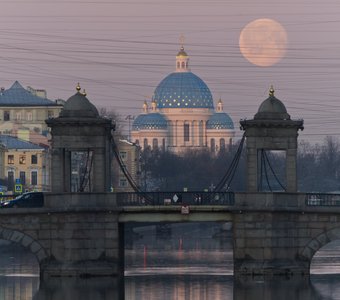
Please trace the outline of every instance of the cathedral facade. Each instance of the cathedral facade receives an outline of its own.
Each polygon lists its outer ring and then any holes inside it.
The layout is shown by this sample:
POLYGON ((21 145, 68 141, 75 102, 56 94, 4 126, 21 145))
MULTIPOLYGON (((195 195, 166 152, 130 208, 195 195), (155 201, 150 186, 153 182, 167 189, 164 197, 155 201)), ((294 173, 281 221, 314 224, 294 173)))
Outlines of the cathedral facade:
POLYGON ((219 100, 215 109, 212 95, 209 88, 202 79, 190 71, 189 64, 189 57, 182 46, 176 57, 176 71, 165 77, 159 84, 155 90, 152 98, 151 103, 144 102, 141 114, 137 116, 132 125, 131 136, 132 141, 139 145, 143 149, 150 148, 177 153, 181 153, 187 150, 196 150, 207 149, 215 153, 226 148, 231 144, 235 133, 233 121, 228 114, 223 111, 223 102, 219 100))

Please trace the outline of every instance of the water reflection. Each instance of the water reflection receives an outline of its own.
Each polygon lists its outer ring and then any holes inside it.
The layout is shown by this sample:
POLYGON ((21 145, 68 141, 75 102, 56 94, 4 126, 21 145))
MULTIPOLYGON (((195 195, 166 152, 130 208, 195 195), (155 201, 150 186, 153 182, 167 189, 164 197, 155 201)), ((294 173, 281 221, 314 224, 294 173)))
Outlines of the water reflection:
POLYGON ((114 278, 92 278, 88 279, 72 278, 55 278, 42 282, 38 291, 34 296, 32 300, 79 300, 120 300, 124 299, 122 291, 123 286, 118 284, 118 279, 114 278))
POLYGON ((31 300, 33 296, 39 288, 39 266, 35 256, 22 247, 7 241, 0 240, 0 247, 1 251, 0 260, 0 299, 9 300, 19 299, 22 300, 31 300))
MULTIPOLYGON (((89 278, 85 279, 67 278, 56 278, 39 283, 39 267, 34 257, 26 249, 1 247, 0 266, 0 300, 118 300, 123 300, 123 291, 125 291, 125 300, 260 300, 315 300, 319 299, 340 300, 340 274, 325 275, 330 272, 340 272, 340 255, 338 250, 334 248, 326 248, 318 252, 313 262, 313 275, 311 279, 304 277, 266 279, 256 278, 234 279, 232 275, 232 250, 230 238, 211 238, 219 232, 214 225, 185 227, 177 225, 170 228, 171 239, 164 239, 154 228, 150 230, 139 228, 138 232, 140 237, 130 244, 125 253, 126 269, 126 275, 124 284, 120 284, 116 278, 89 278)), ((169 227, 166 233, 169 237, 169 227)))
POLYGON ((260 278, 247 278, 235 279, 234 284, 234 300, 257 300, 261 299, 276 300, 312 300, 323 299, 311 283, 308 277, 295 276, 291 278, 276 277, 272 279, 268 279, 264 280, 260 278))
POLYGON ((189 275, 165 276, 167 275, 160 276, 154 275, 156 276, 140 276, 126 277, 125 281, 126 289, 126 300, 161 300, 210 300, 220 300, 233 299, 233 282, 231 276, 199 276, 189 275))

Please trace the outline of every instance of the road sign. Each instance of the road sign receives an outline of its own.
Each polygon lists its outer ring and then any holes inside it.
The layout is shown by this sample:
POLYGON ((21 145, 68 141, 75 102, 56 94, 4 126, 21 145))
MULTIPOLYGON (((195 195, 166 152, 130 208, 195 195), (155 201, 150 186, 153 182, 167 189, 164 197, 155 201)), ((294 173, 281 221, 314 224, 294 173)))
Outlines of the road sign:
POLYGON ((22 184, 15 184, 15 192, 18 193, 22 193, 22 184))
POLYGON ((18 184, 16 185, 21 184, 21 182, 20 178, 16 178, 18 179, 15 179, 15 184, 18 184))

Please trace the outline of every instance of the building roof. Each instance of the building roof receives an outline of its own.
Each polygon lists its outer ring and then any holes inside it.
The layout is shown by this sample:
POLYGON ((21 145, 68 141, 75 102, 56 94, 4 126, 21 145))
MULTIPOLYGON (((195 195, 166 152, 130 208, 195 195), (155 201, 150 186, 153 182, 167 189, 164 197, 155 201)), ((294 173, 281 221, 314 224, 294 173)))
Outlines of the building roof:
POLYGON ((153 97, 153 100, 157 102, 157 107, 161 109, 164 108, 206 108, 213 109, 214 107, 212 95, 207 85, 198 76, 191 72, 175 72, 170 74, 161 81, 155 90, 153 97))
POLYGON ((73 117, 80 118, 84 117, 89 118, 98 118, 99 116, 98 110, 96 108, 86 97, 87 96, 79 91, 75 94, 76 95, 71 96, 66 102, 60 114, 60 117, 73 117))
POLYGON ((210 118, 207 122, 206 127, 208 129, 234 129, 234 125, 232 120, 228 114, 224 112, 215 112, 210 118))
POLYGON ((285 120, 290 119, 290 116, 287 112, 285 105, 278 99, 274 96, 274 89, 271 87, 268 98, 262 102, 254 118, 255 119, 274 119, 285 120))
POLYGON ((4 146, 6 149, 10 149, 35 150, 43 150, 44 148, 35 144, 22 140, 19 139, 15 137, 6 135, 0 135, 0 144, 4 146))
POLYGON ((33 94, 29 91, 24 88, 18 81, 14 81, 16 82, 8 89, 1 89, 0 94, 0 106, 29 106, 58 106, 55 102, 46 98, 42 98, 33 94))
POLYGON ((167 122, 164 116, 159 113, 149 113, 147 114, 142 114, 137 117, 134 121, 132 125, 132 129, 135 130, 141 130, 145 129, 150 130, 166 130, 167 128, 167 122))

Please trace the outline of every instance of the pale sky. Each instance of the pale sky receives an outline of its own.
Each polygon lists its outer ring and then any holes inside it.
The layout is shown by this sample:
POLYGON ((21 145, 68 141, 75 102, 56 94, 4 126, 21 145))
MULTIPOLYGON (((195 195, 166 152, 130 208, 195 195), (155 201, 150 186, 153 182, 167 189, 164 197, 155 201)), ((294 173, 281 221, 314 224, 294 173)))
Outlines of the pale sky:
POLYGON ((267 98, 269 86, 274 85, 275 96, 283 102, 292 118, 305 120, 305 129, 299 137, 314 142, 321 141, 327 134, 340 136, 340 0, 334 0, 174 0, 108 0, 104 1, 56 0, 0 0, 0 85, 8 89, 16 79, 23 85, 47 90, 48 98, 52 100, 59 98, 67 99, 74 94, 77 81, 86 90, 89 100, 96 105, 114 109, 123 116, 140 114, 144 100, 150 100, 155 88, 164 77, 175 70, 175 57, 179 49, 179 38, 182 33, 185 37, 184 47, 190 58, 191 70, 208 84, 216 103, 221 96, 224 103, 224 109, 233 119, 239 137, 242 133, 238 130, 240 118, 252 118, 263 100, 267 98), (259 18, 271 18, 277 20, 288 32, 288 47, 285 58, 272 67, 254 66, 241 55, 238 44, 240 32, 248 23, 259 18))

